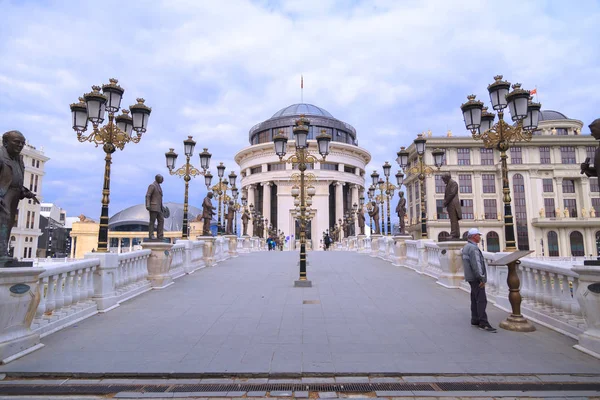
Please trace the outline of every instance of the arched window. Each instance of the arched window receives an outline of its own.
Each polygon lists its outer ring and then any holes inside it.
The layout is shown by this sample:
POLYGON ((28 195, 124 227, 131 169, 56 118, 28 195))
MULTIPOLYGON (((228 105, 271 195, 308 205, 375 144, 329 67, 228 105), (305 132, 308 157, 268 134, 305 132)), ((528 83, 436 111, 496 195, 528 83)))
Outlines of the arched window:
POLYGON ((596 245, 596 255, 599 256, 600 256, 600 231, 598 231, 595 233, 596 245))
POLYGON ((555 231, 552 231, 548 232, 548 253, 550 257, 557 257, 560 255, 559 252, 558 236, 556 232, 555 231))
POLYGON ((440 242, 448 240, 450 237, 450 233, 446 231, 443 231, 439 233, 438 238, 438 242, 440 242))
POLYGON ((516 236, 517 246, 519 250, 529 250, 529 243, 527 221, 525 190, 524 177, 520 174, 515 174, 513 177, 513 197, 515 214, 516 232, 516 236))
POLYGON ((583 235, 578 231, 573 231, 570 235, 571 256, 583 256, 585 255, 583 239, 583 235))
POLYGON ((499 235, 494 231, 490 231, 486 236, 486 247, 488 252, 500 252, 500 242, 499 235))

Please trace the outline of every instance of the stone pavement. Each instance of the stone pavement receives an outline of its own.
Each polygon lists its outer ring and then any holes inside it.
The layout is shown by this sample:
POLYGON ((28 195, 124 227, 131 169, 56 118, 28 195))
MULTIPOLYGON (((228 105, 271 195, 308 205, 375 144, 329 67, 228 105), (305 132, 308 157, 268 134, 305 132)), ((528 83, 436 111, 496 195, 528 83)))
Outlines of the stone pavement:
MULTIPOLYGON (((167 289, 149 292, 126 302, 113 311, 97 315, 43 339, 44 348, 0 368, 0 373, 12 372, 141 373, 287 374, 452 373, 536 373, 600 373, 600 361, 572 348, 574 340, 541 326, 533 333, 518 333, 501 330, 494 334, 470 326, 469 298, 466 292, 443 288, 427 277, 369 256, 346 252, 310 252, 308 274, 313 283, 313 288, 293 288, 293 281, 298 277, 297 252, 261 252, 239 257, 181 278, 167 289)), ((507 314, 490 305, 488 309, 490 321, 495 327, 507 314)))

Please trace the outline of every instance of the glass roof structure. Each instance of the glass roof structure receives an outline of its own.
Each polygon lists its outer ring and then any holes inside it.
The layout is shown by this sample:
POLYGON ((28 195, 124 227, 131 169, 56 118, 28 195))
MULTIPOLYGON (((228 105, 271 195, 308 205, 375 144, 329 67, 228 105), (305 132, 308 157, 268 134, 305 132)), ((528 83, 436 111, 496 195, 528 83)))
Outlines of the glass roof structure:
POLYGON ((303 103, 297 103, 299 104, 294 104, 281 109, 272 116, 271 119, 289 116, 297 116, 303 114, 307 116, 317 116, 330 118, 334 118, 329 112, 321 108, 311 104, 303 103))

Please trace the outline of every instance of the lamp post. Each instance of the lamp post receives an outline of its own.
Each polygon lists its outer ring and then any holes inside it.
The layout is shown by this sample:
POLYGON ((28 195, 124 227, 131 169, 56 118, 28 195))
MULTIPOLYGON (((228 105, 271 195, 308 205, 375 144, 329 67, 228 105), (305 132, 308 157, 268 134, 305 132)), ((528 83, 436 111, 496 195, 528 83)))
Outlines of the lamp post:
MULTIPOLYGON (((425 207, 425 185, 424 187, 425 178, 436 171, 425 163, 424 158, 426 147, 426 140, 423 134, 421 132, 414 141, 415 146, 418 157, 418 166, 407 168, 408 165, 409 153, 403 146, 397 154, 397 162, 408 174, 413 175, 417 174, 420 184, 420 198, 421 220, 421 239, 428 239, 427 226, 427 215, 425 207)), ((436 148, 432 151, 435 167, 439 170, 443 163, 445 151, 436 148)))
MULTIPOLYGON (((368 198, 369 202, 367 205, 367 210, 368 212, 372 211, 373 207, 371 203, 374 199, 375 195, 375 186, 371 185, 368 190, 368 198)), ((373 225, 372 216, 369 214, 370 231, 373 232, 373 225)))
POLYGON ((137 104, 130 106, 129 110, 123 109, 122 114, 115 117, 115 113, 119 111, 124 89, 119 86, 117 79, 111 78, 109 83, 102 86, 92 86, 92 92, 86 94, 76 103, 70 105, 73 127, 80 142, 93 142, 97 147, 101 144, 105 154, 105 160, 104 181, 102 195, 102 204, 98 237, 98 245, 97 252, 103 253, 108 252, 108 232, 110 185, 110 178, 112 155, 117 149, 123 150, 126 144, 130 142, 137 143, 141 140, 142 135, 146 130, 151 108, 145 105, 143 98, 137 98, 137 104), (82 135, 87 129, 88 121, 92 123, 93 131, 87 136, 82 135), (100 128, 105 119, 105 114, 108 110, 109 122, 105 126, 100 128))
POLYGON ((218 236, 221 236, 223 233, 222 218, 222 205, 223 199, 227 189, 228 181, 223 179, 226 167, 223 164, 221 161, 217 167, 219 182, 211 188, 213 192, 216 195, 218 204, 218 208, 217 215, 218 213, 217 230, 218 236))
POLYGON ((531 102, 529 91, 521 89, 521 85, 517 83, 512 86, 513 91, 509 92, 511 84, 503 79, 503 75, 497 75, 494 82, 488 86, 492 106, 498 113, 498 122, 494 124, 495 114, 489 112, 483 106, 483 102, 477 100, 475 95, 468 96, 468 101, 461 105, 466 128, 471 131, 474 140, 482 140, 485 148, 494 148, 500 151, 501 168, 503 187, 504 217, 504 228, 506 247, 507 252, 516 251, 516 245, 513 218, 511 207, 510 187, 508 178, 507 155, 511 143, 523 141, 531 141, 533 133, 537 128, 540 114, 541 104, 531 102), (504 110, 508 106, 512 121, 517 124, 512 126, 504 122, 504 110))
MULTIPOLYGON (((287 162, 296 163, 300 172, 300 231, 300 274, 299 281, 295 282, 299 286, 306 286, 307 279, 306 274, 306 215, 307 208, 305 194, 306 189, 305 178, 305 172, 307 168, 307 163, 323 162, 329 153, 329 146, 332 139, 331 136, 326 134, 324 130, 316 137, 318 150, 323 160, 318 159, 309 153, 307 140, 308 136, 310 122, 302 114, 295 124, 293 131, 296 146, 295 153, 288 158, 287 162)), ((279 157, 281 162, 286 153, 288 138, 280 132, 273 139, 275 152, 279 157)))
POLYGON ((176 175, 183 178, 185 183, 184 196, 183 221, 182 230, 182 239, 187 240, 189 236, 188 223, 188 201, 189 183, 192 178, 200 175, 204 176, 207 188, 209 188, 212 180, 212 175, 208 170, 210 163, 211 155, 206 147, 199 155, 201 171, 194 167, 190 162, 196 143, 193 139, 192 135, 183 141, 186 161, 182 167, 175 169, 175 165, 178 155, 171 147, 169 152, 165 153, 166 161, 166 165, 169 171, 170 175, 176 175))
MULTIPOLYGON (((380 195, 373 196, 375 200, 380 203, 381 227, 381 234, 384 235, 386 234, 385 229, 385 197, 384 193, 385 189, 385 183, 382 178, 381 180, 377 171, 373 171, 371 175, 372 181, 372 185, 375 190, 378 189, 380 190, 380 195)), ((388 207, 389 209, 389 202, 388 207)))
POLYGON ((391 207, 390 202, 394 195, 395 191, 397 187, 390 183, 389 179, 391 171, 391 165, 386 161, 382 167, 384 172, 385 178, 385 193, 387 201, 387 236, 391 235, 391 207))
MULTIPOLYGON (((400 194, 400 192, 401 188, 403 184, 405 175, 400 171, 398 171, 395 175, 397 182, 397 188, 400 194)), ((404 222, 403 220, 399 220, 399 232, 400 236, 405 234, 404 222)))
MULTIPOLYGON (((477 100, 475 95, 469 95, 467 102, 461 105, 466 128, 471 131, 474 140, 482 140, 485 148, 496 148, 500 153, 503 188, 504 216, 504 232, 507 252, 513 252, 517 250, 516 246, 514 226, 511 204, 510 187, 508 176, 507 155, 511 143, 526 141, 531 141, 533 133, 537 128, 540 114, 541 104, 532 102, 529 91, 522 89, 519 83, 512 85, 513 90, 509 92, 511 84, 503 79, 503 75, 497 75, 494 82, 488 86, 492 108, 498 112, 498 122, 494 125, 495 115, 487 111, 482 102, 477 100), (515 124, 511 126, 504 121, 504 110, 508 106, 512 119, 515 124)), ((507 283, 509 287, 509 296, 512 312, 508 318, 499 324, 503 329, 525 332, 535 331, 535 327, 521 315, 520 307, 522 299, 519 291, 520 283, 516 267, 518 259, 508 263, 508 270, 507 283)))

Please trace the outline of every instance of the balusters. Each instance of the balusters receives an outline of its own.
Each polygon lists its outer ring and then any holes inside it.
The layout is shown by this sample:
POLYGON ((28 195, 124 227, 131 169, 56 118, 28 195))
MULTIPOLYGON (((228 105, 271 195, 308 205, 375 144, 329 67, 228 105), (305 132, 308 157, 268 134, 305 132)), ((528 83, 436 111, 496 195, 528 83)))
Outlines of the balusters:
POLYGON ((72 300, 72 304, 75 304, 79 302, 80 297, 79 278, 81 271, 82 270, 77 270, 72 272, 73 274, 73 285, 72 300))
POLYGON ((63 298, 64 296, 64 307, 67 307, 71 305, 72 301, 72 272, 68 272, 66 273, 65 274, 64 288, 65 287, 63 298))
POLYGON ((47 293, 45 290, 45 284, 48 280, 47 276, 44 278, 39 278, 39 282, 38 283, 40 287, 41 296, 40 301, 37 308, 35 318, 40 318, 44 315, 46 308, 46 297, 47 293))
POLYGON ((93 281, 94 277, 94 272, 95 272, 97 268, 96 266, 89 268, 88 283, 88 298, 92 298, 94 294, 94 285, 93 281))
POLYGON ((555 273, 551 273, 551 277, 553 281, 552 290, 552 305, 556 313, 560 315, 564 315, 564 311, 561 306, 561 293, 560 280, 561 274, 555 273))
POLYGON ((56 279, 57 277, 54 275, 52 275, 48 277, 48 282, 46 298, 46 308, 45 313, 47 314, 51 314, 55 308, 56 307, 55 302, 56 279))
POLYGON ((543 294, 542 281, 542 277, 539 270, 535 269, 534 271, 535 281, 535 297, 534 295, 536 307, 537 306, 543 306, 543 294))
POLYGON ((569 282, 573 282, 572 283, 573 288, 572 288, 571 307, 572 313, 576 315, 577 317, 581 317, 581 310, 578 302, 576 298, 577 289, 579 285, 579 281, 577 278, 569 277, 569 282))

